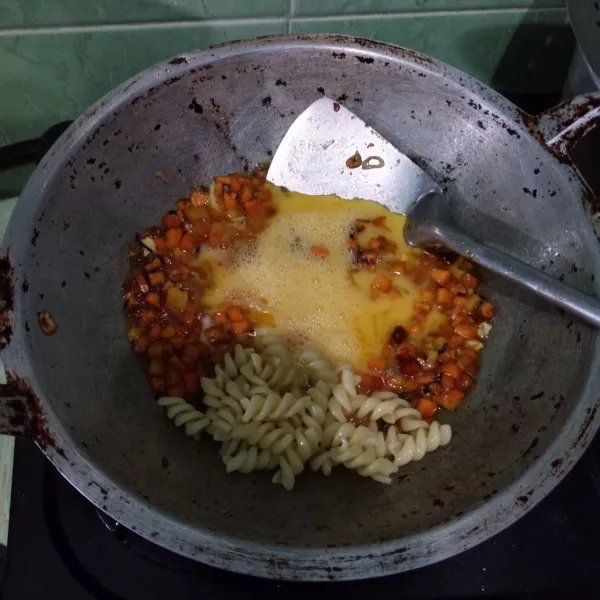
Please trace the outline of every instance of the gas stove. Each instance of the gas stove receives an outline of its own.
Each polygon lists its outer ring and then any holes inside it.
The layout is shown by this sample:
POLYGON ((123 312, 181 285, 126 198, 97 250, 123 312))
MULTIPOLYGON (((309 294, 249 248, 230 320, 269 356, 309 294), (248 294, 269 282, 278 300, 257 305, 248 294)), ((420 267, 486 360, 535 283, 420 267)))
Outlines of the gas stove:
POLYGON ((200 564, 161 548, 119 525, 98 510, 66 482, 30 440, 16 441, 13 493, 4 595, 5 600, 20 600, 47 597, 82 600, 195 599, 199 597, 221 599, 244 596, 259 597, 271 592, 288 598, 330 598, 332 593, 348 598, 382 597, 411 599, 514 598, 546 598, 560 595, 594 597, 597 592, 597 569, 600 562, 600 440, 599 436, 569 475, 546 499, 510 528, 471 550, 437 564, 394 576, 365 581, 321 584, 277 582, 234 574, 200 564))

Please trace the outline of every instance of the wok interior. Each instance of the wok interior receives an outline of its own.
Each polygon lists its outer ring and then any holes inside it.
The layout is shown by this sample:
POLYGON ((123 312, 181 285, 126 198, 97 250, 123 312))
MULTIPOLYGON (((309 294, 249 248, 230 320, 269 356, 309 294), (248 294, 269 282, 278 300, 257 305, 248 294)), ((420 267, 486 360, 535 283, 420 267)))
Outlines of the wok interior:
POLYGON ((127 245, 136 232, 155 222, 178 199, 216 175, 239 171, 267 160, 296 116, 323 92, 339 99, 425 168, 446 189, 463 229, 512 253, 584 290, 589 290, 593 261, 574 236, 586 218, 567 184, 533 139, 523 134, 517 143, 500 121, 469 105, 470 95, 450 81, 430 73, 421 77, 411 66, 397 61, 366 63, 349 54, 341 59, 325 48, 298 51, 231 57, 162 85, 103 121, 98 133, 75 148, 74 159, 51 184, 37 226, 39 233, 27 264, 29 292, 23 295, 25 315, 49 309, 58 324, 58 334, 48 338, 31 322, 31 353, 43 390, 88 459, 126 489, 135 492, 174 517, 204 529, 258 542, 299 546, 357 545, 395 539, 419 532, 467 512, 516 480, 553 440, 576 403, 587 376, 594 336, 591 330, 486 273, 483 288, 499 313, 486 349, 479 381, 456 414, 442 413, 439 419, 454 426, 452 444, 402 469, 398 482, 386 487, 339 468, 328 478, 310 473, 301 475, 292 494, 270 483, 270 474, 227 475, 211 439, 196 443, 174 428, 154 401, 141 366, 126 340, 120 287, 127 270, 127 245), (536 197, 522 193, 524 187, 538 190, 536 197))

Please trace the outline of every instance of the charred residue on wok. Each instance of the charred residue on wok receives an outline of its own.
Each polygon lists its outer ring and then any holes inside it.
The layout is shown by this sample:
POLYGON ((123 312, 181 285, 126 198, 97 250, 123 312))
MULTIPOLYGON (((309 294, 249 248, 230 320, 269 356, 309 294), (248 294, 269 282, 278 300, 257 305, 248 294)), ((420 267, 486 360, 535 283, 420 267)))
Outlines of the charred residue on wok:
POLYGON ((21 433, 29 433, 43 451, 53 450, 62 457, 66 459, 65 452, 57 444, 47 425, 46 418, 39 400, 27 382, 8 369, 6 373, 7 381, 6 385, 0 387, 0 396, 13 398, 12 403, 15 414, 11 419, 11 423, 18 427, 21 433))
POLYGON ((7 252, 0 257, 0 349, 6 348, 10 342, 12 337, 12 333, 11 316, 14 309, 14 288, 13 283, 14 271, 7 252))

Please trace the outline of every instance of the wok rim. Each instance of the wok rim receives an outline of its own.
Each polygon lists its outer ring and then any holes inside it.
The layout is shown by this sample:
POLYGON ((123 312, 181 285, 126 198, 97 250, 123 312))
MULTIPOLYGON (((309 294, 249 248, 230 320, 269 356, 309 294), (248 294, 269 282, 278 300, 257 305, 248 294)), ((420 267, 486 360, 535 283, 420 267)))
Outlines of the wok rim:
MULTIPOLYGON (((595 390, 600 388, 600 340, 596 339, 587 379, 580 399, 563 428, 544 453, 519 477, 492 498, 470 508, 461 516, 411 536, 375 544, 335 548, 278 546, 265 544, 214 533, 203 527, 187 523, 172 514, 157 508, 103 473, 77 444, 45 400, 31 362, 31 351, 23 336, 23 315, 16 310, 13 316, 14 337, 2 356, 8 372, 16 373, 26 381, 40 400, 49 430, 61 448, 38 445, 63 476, 93 504, 136 533, 170 550, 212 566, 242 573, 287 580, 353 580, 402 572, 439 561, 469 549, 509 526, 531 509, 559 483, 583 453, 600 425, 596 413, 600 403, 595 390), (516 500, 525 494, 530 500, 524 504, 516 500), (561 462, 560 470, 551 467, 559 458, 561 462)), ((524 124, 520 110, 495 91, 459 70, 417 52, 389 44, 345 36, 320 34, 316 35, 280 35, 227 43, 180 55, 157 64, 134 76, 104 96, 78 117, 40 163, 26 185, 8 226, 3 246, 9 253, 13 265, 27 262, 27 238, 21 234, 25 223, 30 231, 45 197, 45 191, 78 147, 109 117, 136 98, 169 79, 228 57, 296 48, 337 50, 407 63, 413 68, 448 77, 467 91, 484 98, 504 117, 519 126, 519 130, 537 141, 555 168, 575 178, 568 184, 580 198, 584 185, 576 171, 558 161, 524 124)), ((596 293, 600 292, 600 261, 596 252, 596 293)), ((22 293, 19 285, 15 287, 15 305, 19 306, 22 293)))

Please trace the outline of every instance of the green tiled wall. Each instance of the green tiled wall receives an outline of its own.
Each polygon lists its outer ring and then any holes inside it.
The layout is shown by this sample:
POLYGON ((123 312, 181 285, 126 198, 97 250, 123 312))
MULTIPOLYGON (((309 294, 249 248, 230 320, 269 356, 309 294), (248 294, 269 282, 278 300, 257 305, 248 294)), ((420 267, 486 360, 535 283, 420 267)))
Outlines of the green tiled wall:
MULTIPOLYGON (((562 0, 94 0, 0 0, 0 144, 38 135, 56 121, 74 117, 107 91, 135 73, 160 60, 177 53, 235 39, 290 32, 332 32, 371 38, 406 46, 436 57, 466 71, 506 93, 558 93, 562 87, 574 45, 562 0)), ((29 170, 21 169, 15 172, 0 174, 0 197, 17 194, 29 170)))

